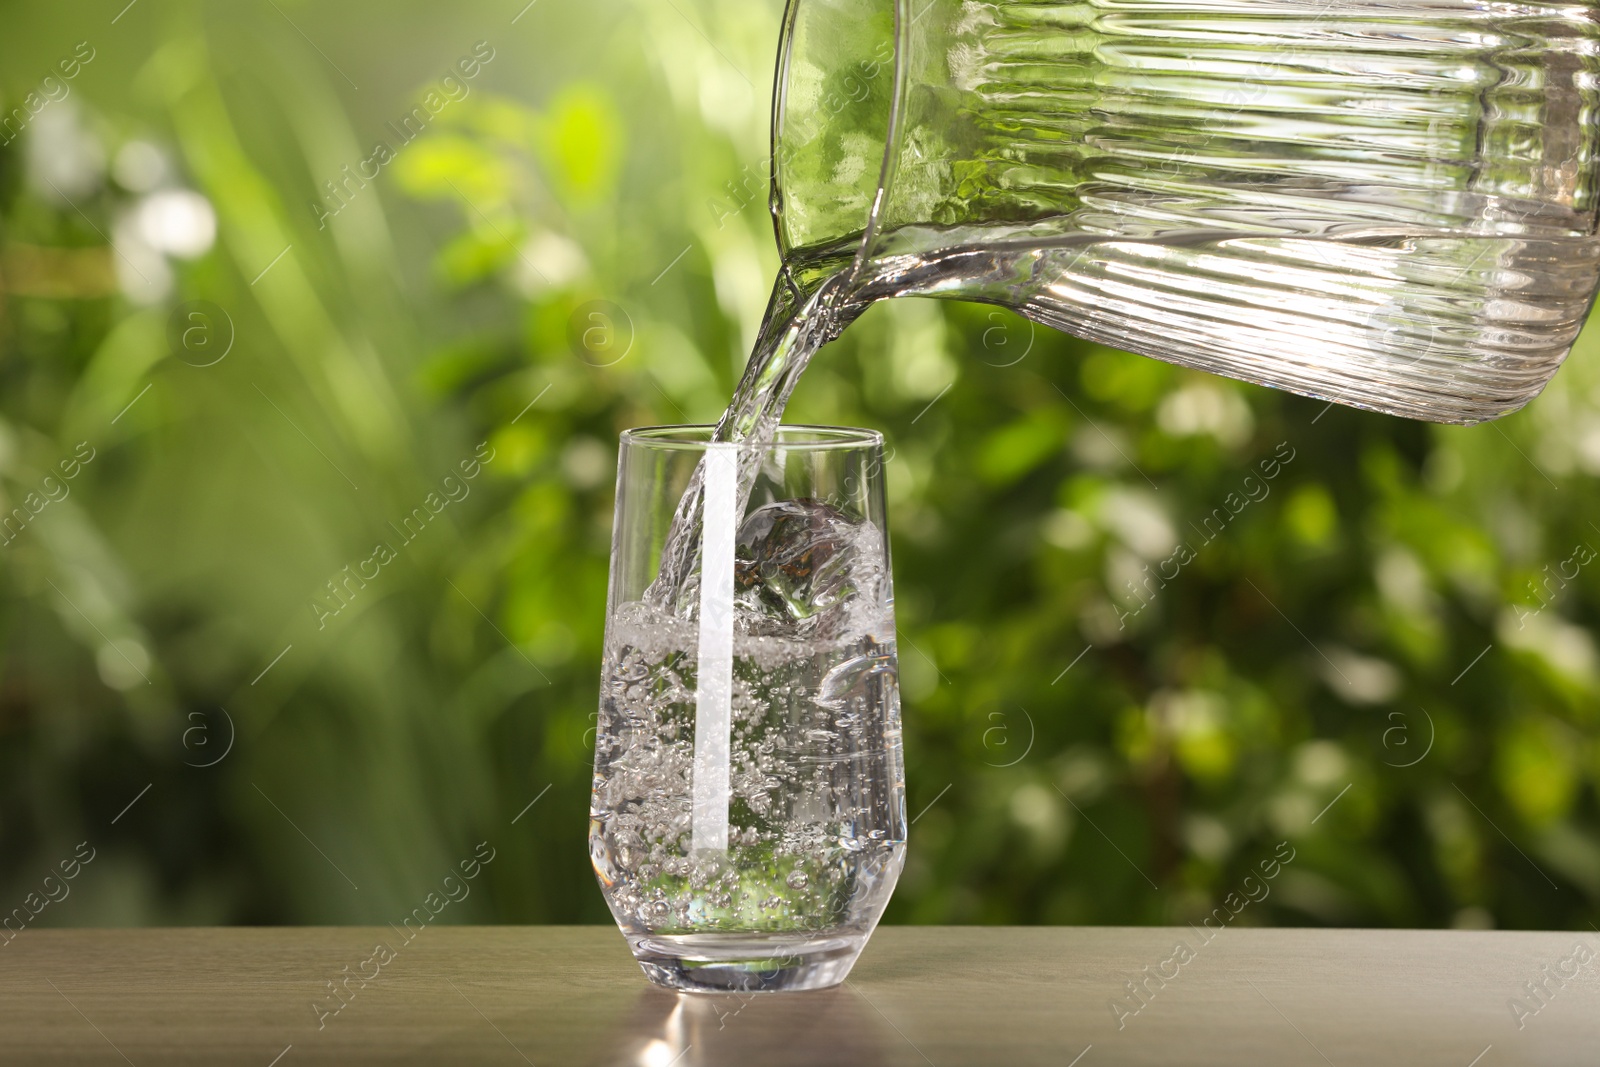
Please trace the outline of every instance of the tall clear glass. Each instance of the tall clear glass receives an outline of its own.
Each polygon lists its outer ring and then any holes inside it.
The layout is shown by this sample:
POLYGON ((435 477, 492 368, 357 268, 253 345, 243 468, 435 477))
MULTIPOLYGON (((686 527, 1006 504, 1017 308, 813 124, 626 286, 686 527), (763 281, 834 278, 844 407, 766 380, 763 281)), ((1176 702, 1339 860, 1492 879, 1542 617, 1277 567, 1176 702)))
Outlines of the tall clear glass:
POLYGON ((643 970, 655 982, 679 990, 720 992, 823 988, 843 981, 883 912, 903 864, 906 827, 894 614, 884 497, 882 437, 866 430, 785 425, 765 444, 713 444, 711 426, 636 429, 622 434, 590 826, 591 857, 605 897, 643 970), (704 503, 691 596, 654 590, 673 517, 698 471, 704 503))

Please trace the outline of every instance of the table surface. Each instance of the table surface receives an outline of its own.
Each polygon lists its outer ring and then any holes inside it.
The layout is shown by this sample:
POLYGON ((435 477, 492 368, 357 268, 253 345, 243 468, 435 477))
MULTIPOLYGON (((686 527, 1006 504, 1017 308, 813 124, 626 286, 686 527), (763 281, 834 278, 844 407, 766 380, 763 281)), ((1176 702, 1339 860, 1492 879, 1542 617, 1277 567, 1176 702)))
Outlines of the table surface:
POLYGON ((1600 1064, 1600 934, 1388 931, 1222 930, 1173 929, 913 927, 879 929, 846 985, 826 992, 715 997, 671 994, 648 985, 615 929, 600 927, 435 927, 405 943, 389 928, 25 931, 0 949, 0 1064, 314 1064, 624 1064, 663 1067, 703 1064, 1110 1065, 1370 1065, 1481 1067, 1600 1064), (328 983, 347 975, 376 973, 336 1000, 328 983), (1129 981, 1143 984, 1142 1001, 1129 994, 1129 981))

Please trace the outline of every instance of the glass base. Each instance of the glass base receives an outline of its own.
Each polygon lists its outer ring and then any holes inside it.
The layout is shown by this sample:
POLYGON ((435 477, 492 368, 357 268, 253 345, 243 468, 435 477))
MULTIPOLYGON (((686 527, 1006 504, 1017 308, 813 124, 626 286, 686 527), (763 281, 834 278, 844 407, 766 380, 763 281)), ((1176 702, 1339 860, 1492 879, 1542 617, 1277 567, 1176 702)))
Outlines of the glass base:
POLYGON ((859 934, 807 936, 749 933, 671 935, 655 934, 629 939, 634 956, 653 983, 682 992, 729 993, 818 990, 838 985, 846 979, 867 940, 870 930, 859 934))

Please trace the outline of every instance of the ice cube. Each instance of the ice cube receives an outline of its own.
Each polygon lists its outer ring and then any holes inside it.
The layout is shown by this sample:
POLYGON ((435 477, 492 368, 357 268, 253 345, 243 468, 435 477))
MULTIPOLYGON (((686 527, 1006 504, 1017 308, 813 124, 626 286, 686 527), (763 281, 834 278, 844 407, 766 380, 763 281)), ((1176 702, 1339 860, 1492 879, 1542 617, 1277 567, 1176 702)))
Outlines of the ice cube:
POLYGON ((735 594, 742 628, 759 635, 818 636, 844 605, 859 594, 871 562, 863 558, 869 530, 833 507, 813 499, 795 499, 766 505, 749 514, 739 532, 736 551, 735 594))
POLYGON ((825 674, 818 688, 816 704, 833 711, 844 711, 852 699, 866 699, 871 685, 883 676, 892 676, 897 679, 896 657, 890 649, 869 639, 865 643, 867 649, 863 654, 839 663, 825 674))

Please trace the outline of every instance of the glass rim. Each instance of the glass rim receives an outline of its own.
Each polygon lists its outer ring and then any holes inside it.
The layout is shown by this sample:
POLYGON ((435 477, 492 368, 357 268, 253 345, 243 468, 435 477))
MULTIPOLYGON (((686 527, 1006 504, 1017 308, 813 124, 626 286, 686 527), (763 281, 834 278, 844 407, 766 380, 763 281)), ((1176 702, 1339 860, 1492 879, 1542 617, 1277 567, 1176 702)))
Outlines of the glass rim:
MULTIPOLYGON (((881 432, 865 428, 801 424, 784 424, 777 428, 775 439, 759 446, 762 451, 778 449, 807 452, 881 448, 885 442, 881 432)), ((668 425, 640 427, 622 431, 620 438, 621 446, 664 450, 706 452, 713 444, 709 439, 715 427, 709 424, 673 424, 668 425)), ((746 442, 722 446, 749 450, 756 447, 746 442)))

